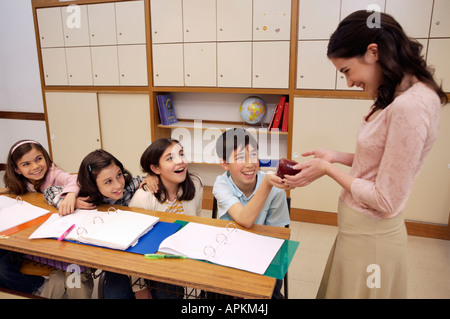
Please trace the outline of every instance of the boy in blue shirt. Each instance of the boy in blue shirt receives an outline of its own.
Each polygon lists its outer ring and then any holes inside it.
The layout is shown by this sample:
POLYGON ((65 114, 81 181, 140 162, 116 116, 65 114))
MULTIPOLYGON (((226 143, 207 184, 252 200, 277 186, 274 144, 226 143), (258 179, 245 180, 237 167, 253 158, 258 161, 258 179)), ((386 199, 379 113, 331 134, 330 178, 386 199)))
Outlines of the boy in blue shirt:
MULTIPOLYGON (((217 201, 219 219, 233 220, 244 227, 249 228, 256 224, 275 226, 286 226, 290 224, 290 220, 285 191, 286 187, 281 178, 270 172, 266 173, 259 171, 258 144, 251 134, 241 128, 234 128, 223 133, 216 143, 216 151, 220 160, 220 164, 227 172, 217 177, 213 189, 213 194, 217 201)), ((282 284, 282 280, 277 280, 272 298, 284 298, 280 291, 282 284)))
POLYGON ((256 224, 275 226, 285 226, 290 224, 290 218, 284 189, 286 187, 281 178, 270 172, 266 173, 259 171, 258 145, 253 136, 242 128, 234 128, 223 133, 216 143, 216 151, 220 160, 220 164, 227 172, 217 177, 213 189, 213 194, 217 201, 218 211, 218 217, 222 219, 233 220, 244 227, 249 228, 256 224))

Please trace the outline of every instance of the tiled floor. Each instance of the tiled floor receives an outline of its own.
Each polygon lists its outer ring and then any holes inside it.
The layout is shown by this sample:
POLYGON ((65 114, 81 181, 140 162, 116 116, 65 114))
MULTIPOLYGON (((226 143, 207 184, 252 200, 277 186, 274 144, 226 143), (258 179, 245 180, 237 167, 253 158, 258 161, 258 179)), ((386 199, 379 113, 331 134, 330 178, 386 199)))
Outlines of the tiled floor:
MULTIPOLYGON (((289 299, 310 299, 315 298, 330 249, 334 242, 338 227, 299 222, 291 222, 291 239, 301 242, 289 269, 289 299)), ((408 239, 409 260, 408 279, 408 298, 421 299, 450 299, 450 241, 411 236, 408 239)), ((0 293, 0 299, 7 298, 13 298, 16 296, 0 293)), ((204 211, 205 216, 210 216, 210 212, 204 211)))

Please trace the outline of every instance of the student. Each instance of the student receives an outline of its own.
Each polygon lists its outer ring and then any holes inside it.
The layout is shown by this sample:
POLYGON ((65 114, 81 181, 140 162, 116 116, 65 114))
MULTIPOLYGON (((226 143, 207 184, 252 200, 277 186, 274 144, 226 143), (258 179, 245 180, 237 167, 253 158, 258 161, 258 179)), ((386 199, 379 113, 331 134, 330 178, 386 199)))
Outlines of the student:
MULTIPOLYGON (((57 186, 61 189, 60 196, 59 213, 63 215, 72 213, 77 206, 85 207, 85 203, 77 199, 79 188, 76 183, 76 175, 72 175, 63 171, 55 166, 52 162, 47 152, 41 144, 33 140, 21 140, 14 144, 11 148, 8 154, 4 180, 6 188, 2 191, 13 194, 20 195, 30 192, 44 192, 48 187, 57 186)), ((24 255, 2 250, 0 252, 0 286, 19 291, 29 293, 33 293, 37 289, 43 285, 45 279, 41 276, 27 275, 21 273, 20 269, 24 255)), ((81 297, 89 294, 90 285, 92 278, 86 280, 86 290, 82 290, 73 291, 76 297, 81 297)), ((82 276, 90 276, 87 273, 82 276)))
MULTIPOLYGON (((101 204, 106 204, 128 206, 130 201, 145 179, 140 176, 133 177, 128 170, 126 170, 121 162, 111 154, 106 151, 99 149, 90 153, 85 157, 80 165, 78 175, 78 183, 80 187, 80 196, 85 197, 86 202, 90 203, 95 207, 101 204)), ((104 295, 105 299, 131 299, 136 298, 131 287, 130 278, 125 275, 110 272, 106 272, 106 280, 104 288, 104 295)))
POLYGON ((447 97, 436 83, 421 54, 422 45, 407 37, 400 25, 389 15, 380 12, 379 27, 368 26, 372 12, 358 11, 351 14, 341 22, 329 41, 327 54, 336 68, 346 76, 348 85, 361 87, 376 100, 361 124, 357 137, 355 154, 320 149, 304 152, 305 157, 313 154, 314 158, 296 166, 301 172, 294 176, 286 176, 285 182, 294 186, 304 186, 327 174, 343 187, 338 205, 338 234, 326 267, 317 298, 406 298, 407 286, 407 235, 402 213, 425 157, 430 150, 437 137, 441 110, 440 103, 447 103, 447 97), (349 174, 331 163, 339 163, 352 167, 349 174))
MULTIPOLYGON (((157 189, 155 193, 138 190, 130 202, 129 206, 178 214, 183 214, 197 216, 201 214, 203 191, 203 184, 199 177, 188 172, 188 163, 184 155, 183 149, 177 140, 166 138, 160 138, 152 143, 144 152, 141 157, 141 168, 157 181, 157 189)), ((151 286, 158 285, 160 289, 151 289, 151 295, 153 299, 174 298, 182 298, 184 289, 183 287, 161 283, 151 282, 151 286)))
MULTIPOLYGON (((256 224, 285 227, 290 224, 290 220, 285 191, 283 190, 286 186, 279 177, 271 173, 265 173, 259 170, 258 144, 252 135, 242 128, 234 128, 223 133, 216 143, 216 150, 221 165, 227 172, 217 177, 213 189, 213 194, 217 201, 218 211, 218 217, 222 219, 233 220, 244 227, 249 228, 256 224)), ((280 291, 282 281, 278 280, 274 291, 273 298, 283 298, 280 291)))

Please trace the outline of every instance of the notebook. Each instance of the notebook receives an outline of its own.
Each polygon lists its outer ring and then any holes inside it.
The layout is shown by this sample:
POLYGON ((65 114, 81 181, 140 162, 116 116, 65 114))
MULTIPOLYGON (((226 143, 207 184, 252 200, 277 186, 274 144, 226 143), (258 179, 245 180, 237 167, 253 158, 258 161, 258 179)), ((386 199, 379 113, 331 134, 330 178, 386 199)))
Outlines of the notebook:
POLYGON ((121 250, 125 250, 137 243, 140 237, 147 233, 159 220, 160 218, 144 214, 122 210, 111 210, 106 212, 94 210, 83 210, 77 209, 73 214, 62 216, 54 214, 34 232, 30 235, 29 239, 46 238, 58 238, 73 225, 75 226, 66 237, 65 239, 98 246, 121 250))
POLYGON ((174 234, 168 237, 160 244, 159 251, 163 253, 178 255, 183 255, 189 258, 208 261, 217 264, 260 274, 264 274, 273 259, 285 241, 282 239, 264 236, 238 229, 233 223, 229 223, 226 228, 200 224, 191 222, 174 234))
POLYGON ((30 204, 24 201, 19 197, 16 199, 1 195, 0 198, 0 232, 2 232, 9 229, 25 223, 49 213, 49 211, 36 206, 30 204))

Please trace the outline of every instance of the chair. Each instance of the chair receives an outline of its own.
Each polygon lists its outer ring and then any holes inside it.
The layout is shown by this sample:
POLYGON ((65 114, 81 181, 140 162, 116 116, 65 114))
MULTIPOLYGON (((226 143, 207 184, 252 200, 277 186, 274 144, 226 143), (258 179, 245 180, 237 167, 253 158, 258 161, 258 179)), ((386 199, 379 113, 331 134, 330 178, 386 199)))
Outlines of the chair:
MULTIPOLYGON (((287 271, 283 281, 284 287, 284 295, 287 300, 288 298, 288 273, 287 271)), ((217 217, 217 213, 218 209, 217 205, 217 201, 215 197, 213 197, 212 217, 214 219, 218 218, 217 217)), ((287 203, 289 214, 290 217, 290 212, 291 198, 289 197, 287 197, 287 203)), ((284 227, 289 228, 289 224, 284 227)))

